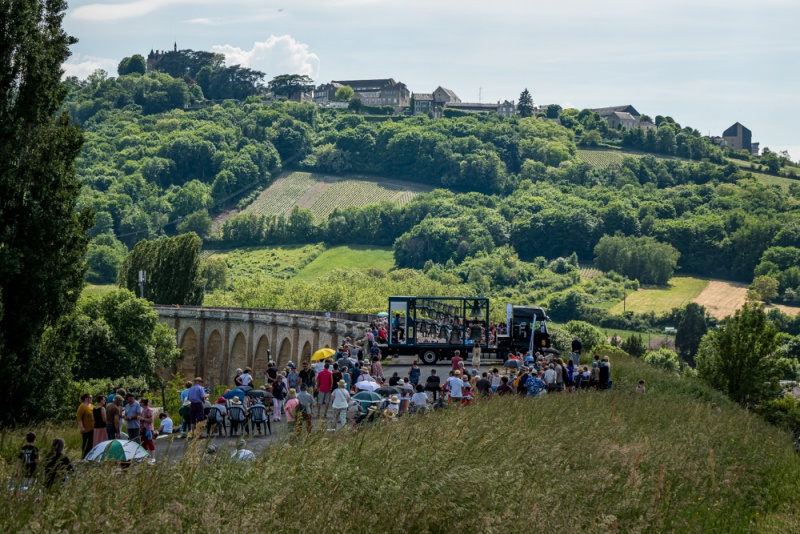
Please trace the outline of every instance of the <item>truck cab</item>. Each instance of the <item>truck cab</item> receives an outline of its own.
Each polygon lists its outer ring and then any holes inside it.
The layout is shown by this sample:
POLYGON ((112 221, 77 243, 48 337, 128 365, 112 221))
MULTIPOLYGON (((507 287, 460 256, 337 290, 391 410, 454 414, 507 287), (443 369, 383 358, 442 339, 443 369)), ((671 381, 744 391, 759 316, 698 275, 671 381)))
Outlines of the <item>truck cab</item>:
POLYGON ((524 353, 529 350, 533 351, 546 349, 551 347, 550 335, 547 326, 549 319, 543 308, 532 306, 516 306, 507 304, 507 314, 506 335, 497 335, 497 345, 498 355, 505 361, 509 352, 520 352, 524 353))

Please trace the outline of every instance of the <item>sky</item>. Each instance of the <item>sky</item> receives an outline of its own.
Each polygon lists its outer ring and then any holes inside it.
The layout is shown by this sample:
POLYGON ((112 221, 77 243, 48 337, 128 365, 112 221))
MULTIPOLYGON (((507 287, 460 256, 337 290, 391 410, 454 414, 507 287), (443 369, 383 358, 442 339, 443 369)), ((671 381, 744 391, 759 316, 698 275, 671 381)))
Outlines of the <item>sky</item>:
POLYGON ((114 75, 121 58, 137 53, 145 55, 152 49, 171 49, 176 41, 179 49, 214 50, 225 54, 229 65, 240 64, 266 72, 266 80, 284 73, 308 74, 319 84, 337 79, 390 78, 404 82, 412 92, 429 93, 440 85, 454 90, 464 102, 517 100, 521 91, 528 87, 536 104, 552 104, 580 108, 633 104, 641 114, 669 116, 706 134, 718 135, 737 120, 753 131, 753 140, 775 151, 788 150, 794 160, 800 159, 800 40, 797 31, 800 9, 799 0, 560 0, 556 1, 508 0, 142 0, 72 0, 64 23, 68 32, 79 39, 65 68, 66 74, 84 77, 99 67, 114 75))

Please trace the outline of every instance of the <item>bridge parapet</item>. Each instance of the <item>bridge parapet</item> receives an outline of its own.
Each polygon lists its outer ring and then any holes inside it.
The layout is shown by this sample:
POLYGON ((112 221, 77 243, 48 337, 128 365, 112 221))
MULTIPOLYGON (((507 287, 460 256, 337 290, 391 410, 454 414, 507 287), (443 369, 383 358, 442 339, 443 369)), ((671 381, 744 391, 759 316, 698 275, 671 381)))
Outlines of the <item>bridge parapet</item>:
POLYGON ((361 314, 331 313, 329 318, 322 312, 305 312, 298 310, 282 310, 198 307, 188 306, 155 306, 160 320, 176 330, 178 346, 184 350, 184 357, 175 370, 187 379, 199 375, 209 384, 232 385, 236 368, 251 367, 255 376, 260 377, 266 369, 269 361, 275 361, 281 370, 290 360, 298 363, 309 361, 313 352, 324 347, 336 348, 344 338, 359 339, 363 338, 372 316, 361 314))

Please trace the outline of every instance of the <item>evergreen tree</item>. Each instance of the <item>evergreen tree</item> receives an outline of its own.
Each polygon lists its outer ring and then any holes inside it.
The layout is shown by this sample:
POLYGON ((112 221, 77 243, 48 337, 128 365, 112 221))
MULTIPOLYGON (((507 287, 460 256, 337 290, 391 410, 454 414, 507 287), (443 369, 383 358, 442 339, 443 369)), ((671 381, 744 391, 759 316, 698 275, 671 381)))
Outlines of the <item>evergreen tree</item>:
POLYGON ((70 55, 69 47, 77 41, 62 30, 62 21, 67 4, 64 0, 1 0, 0 5, 0 190, 0 290, 7 313, 0 320, 0 336, 5 342, 0 359, 0 402, 15 409, 2 411, 1 420, 24 419, 36 415, 36 406, 43 402, 46 387, 59 367, 40 360, 45 357, 38 349, 44 329, 72 310, 82 288, 86 267, 83 259, 88 241, 86 230, 92 226, 93 218, 89 210, 76 211, 80 185, 75 175, 74 163, 83 143, 82 133, 62 107, 68 89, 61 82, 61 66, 70 55))
POLYGON ((519 100, 517 106, 517 110, 520 117, 529 117, 533 115, 533 101, 531 95, 526 87, 520 95, 519 100))
POLYGON ((694 366, 694 358, 698 350, 701 341, 708 329, 705 316, 706 311, 704 307, 695 303, 689 303, 684 310, 679 324, 677 329, 675 342, 676 348, 687 363, 694 366))

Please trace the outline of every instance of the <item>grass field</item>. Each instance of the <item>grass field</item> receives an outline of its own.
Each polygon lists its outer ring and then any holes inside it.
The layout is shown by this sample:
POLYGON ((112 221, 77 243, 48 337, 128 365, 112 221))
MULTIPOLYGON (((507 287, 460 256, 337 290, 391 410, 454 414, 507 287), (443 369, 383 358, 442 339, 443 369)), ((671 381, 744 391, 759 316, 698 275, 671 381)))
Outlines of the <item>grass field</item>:
POLYGON ((623 309, 640 313, 654 312, 658 314, 665 313, 676 307, 680 307, 696 299, 703 291, 710 282, 706 279, 684 276, 671 278, 669 287, 640 288, 638 291, 630 292, 627 297, 625 307, 621 301, 610 309, 612 314, 623 314, 623 309))
MULTIPOLYGON (((250 529, 291 532, 369 532, 376 531, 501 533, 510 531, 585 532, 797 532, 800 528, 800 460, 792 448, 790 435, 771 426, 692 379, 682 379, 625 356, 612 357, 613 390, 548 396, 538 399, 504 397, 382 423, 354 432, 318 432, 294 445, 280 438, 252 463, 233 463, 224 456, 205 455, 206 440, 186 441, 187 451, 182 461, 141 465, 122 472, 110 465, 83 468, 57 492, 0 492, 0 524, 6 532, 93 532, 99 530, 134 532, 229 532, 250 529), (637 380, 646 380, 647 394, 633 395, 637 380)), ((0 465, 0 481, 8 487, 14 467, 14 446, 0 465)), ((20 444, 22 433, 6 431, 2 442, 20 444)), ((69 452, 74 456, 77 432, 73 423, 69 452)))
POLYGON ((345 268, 358 268, 362 269, 371 268, 387 271, 392 269, 395 265, 393 252, 391 248, 374 248, 358 246, 342 246, 325 250, 296 274, 295 279, 307 280, 321 277, 336 269, 345 268))
POLYGON ((420 193, 430 191, 431 187, 404 181, 353 176, 341 177, 314 173, 292 172, 280 176, 249 206, 243 210, 244 213, 271 214, 289 214, 295 205, 312 210, 318 219, 324 219, 336 208, 343 208, 387 201, 404 204, 420 193))
POLYGON ((324 247, 320 245, 298 245, 296 246, 270 247, 253 247, 221 251, 215 251, 208 257, 222 257, 226 262, 230 270, 228 275, 232 279, 246 277, 258 274, 282 278, 290 278, 295 275, 324 251, 324 247))
POLYGON ((102 296, 118 288, 115 284, 103 285, 99 285, 87 284, 83 289, 81 293, 81 297, 94 296, 102 296))

